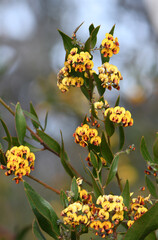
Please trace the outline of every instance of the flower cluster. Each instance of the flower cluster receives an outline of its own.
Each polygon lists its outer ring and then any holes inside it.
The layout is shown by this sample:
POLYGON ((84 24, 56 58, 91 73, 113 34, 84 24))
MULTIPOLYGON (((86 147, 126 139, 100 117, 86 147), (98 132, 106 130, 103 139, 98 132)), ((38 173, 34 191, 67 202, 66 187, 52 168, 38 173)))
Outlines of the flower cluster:
POLYGON ((106 118, 109 113, 109 117, 110 121, 114 122, 115 123, 122 123, 124 127, 131 126, 133 125, 133 119, 131 118, 131 114, 130 112, 125 110, 125 108, 117 106, 113 108, 109 108, 105 110, 104 115, 106 118))
POLYGON ((81 190, 81 188, 79 185, 78 187, 80 199, 76 202, 72 203, 70 198, 69 204, 60 214, 64 217, 63 220, 65 225, 69 225, 75 228, 76 226, 80 225, 81 229, 83 225, 95 231, 95 235, 100 236, 103 238, 114 233, 120 222, 125 221, 129 227, 148 210, 144 205, 147 202, 151 203, 150 199, 150 195, 144 199, 141 195, 136 198, 132 198, 129 209, 124 205, 122 196, 114 195, 101 195, 96 199, 95 205, 92 201, 92 197, 91 193, 89 193, 84 189, 81 190))
POLYGON ((65 225, 70 225, 74 227, 78 225, 84 225, 91 228, 95 230, 95 234, 100 236, 103 238, 108 235, 113 233, 113 228, 117 225, 124 219, 124 211, 125 207, 123 203, 123 199, 121 196, 111 195, 107 195, 99 196, 96 202, 96 206, 92 201, 92 197, 88 196, 92 196, 84 189, 80 191, 80 197, 81 201, 78 201, 71 204, 61 212, 61 214, 64 218, 63 220, 65 225))
POLYGON ((75 138, 75 142, 79 144, 81 145, 79 146, 86 147, 89 143, 97 146, 100 145, 101 141, 100 135, 99 137, 98 135, 98 131, 95 129, 89 128, 89 125, 85 124, 84 125, 77 127, 77 128, 74 134, 73 135, 75 138))
POLYGON ((2 165, 1 168, 3 169, 7 168, 9 170, 4 174, 7 176, 14 174, 15 174, 15 177, 12 179, 15 180, 17 184, 20 181, 22 181, 22 177, 26 175, 29 175, 31 170, 34 170, 34 166, 35 156, 31 151, 30 153, 30 149, 26 146, 21 145, 20 147, 15 146, 6 152, 7 164, 7 166, 6 167, 2 165))
POLYGON ((132 224, 146 212, 149 210, 144 206, 145 204, 145 202, 149 202, 151 203, 149 199, 150 199, 150 194, 148 197, 144 198, 141 196, 136 197, 138 198, 133 198, 131 202, 130 210, 130 214, 129 215, 130 219, 127 223, 128 227, 131 227, 132 224))
POLYGON ((119 82, 119 81, 123 79, 123 78, 120 72, 117 67, 113 65, 108 63, 108 62, 105 63, 99 67, 98 68, 99 74, 98 78, 102 81, 102 86, 105 88, 109 88, 107 89, 111 90, 113 86, 115 88, 118 90, 120 89, 119 82))
POLYGON ((91 55, 87 52, 86 52, 81 51, 80 53, 78 48, 72 48, 64 64, 65 65, 59 72, 57 78, 58 80, 57 85, 62 92, 68 91, 70 87, 71 86, 75 86, 79 87, 83 85, 84 81, 82 75, 79 77, 74 75, 78 72, 79 73, 80 73, 84 72, 86 77, 87 75, 87 71, 92 71, 93 65, 94 65, 92 60, 89 59, 91 59, 91 55))
POLYGON ((96 233, 95 234, 100 236, 103 238, 105 238, 107 234, 108 235, 113 233, 113 228, 117 225, 118 225, 120 221, 123 221, 124 217, 124 210, 126 209, 124 205, 122 196, 112 195, 102 195, 104 196, 99 196, 96 202, 97 205, 99 205, 99 207, 96 207, 94 216, 94 220, 90 222, 90 227, 96 231, 96 233))
POLYGON ((104 39, 103 39, 101 44, 103 48, 101 51, 101 52, 104 56, 105 57, 111 57, 114 55, 112 54, 117 54, 119 51, 119 47, 118 38, 113 39, 115 38, 110 34, 108 33, 107 32, 105 36, 107 37, 104 39))

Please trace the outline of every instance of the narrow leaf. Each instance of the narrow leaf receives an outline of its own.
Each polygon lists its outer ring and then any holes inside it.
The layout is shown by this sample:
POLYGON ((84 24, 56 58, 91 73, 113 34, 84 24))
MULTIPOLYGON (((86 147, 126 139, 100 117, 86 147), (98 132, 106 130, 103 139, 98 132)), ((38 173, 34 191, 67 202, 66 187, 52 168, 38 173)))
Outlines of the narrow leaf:
POLYGON ((120 95, 119 95, 115 103, 115 107, 119 105, 120 99, 120 95))
POLYGON ((90 97, 88 89, 84 86, 86 85, 82 85, 80 88, 82 92, 89 101, 90 99, 90 97))
POLYGON ((34 220, 33 223, 32 227, 33 233, 36 239, 39 240, 46 240, 46 239, 42 233, 36 220, 34 220))
POLYGON ((89 27, 89 32, 90 36, 91 34, 94 29, 95 28, 93 24, 92 23, 89 27))
POLYGON ((122 150, 123 147, 125 142, 125 138, 123 126, 119 126, 119 150, 122 150))
POLYGON ((44 132, 46 130, 48 118, 48 111, 45 116, 45 121, 44 128, 44 132))
POLYGON ((44 231, 54 239, 58 240, 58 238, 54 231, 52 229, 52 224, 37 210, 34 205, 29 195, 27 195, 31 208, 40 226, 43 231, 44 231))
POLYGON ((20 105, 20 103, 17 103, 16 107, 15 118, 15 122, 16 128, 18 139, 20 144, 23 144, 24 139, 26 132, 26 121, 24 116, 23 111, 20 105))
POLYGON ((129 183, 127 179, 126 182, 126 183, 123 190, 121 196, 122 194, 123 200, 123 201, 126 207, 128 208, 130 203, 130 196, 129 183))
POLYGON ((94 104, 92 104, 91 111, 92 116, 97 119, 98 119, 98 116, 97 116, 95 111, 94 104))
POLYGON ((156 133, 156 139, 153 146, 154 162, 158 163, 158 133, 156 133))
POLYGON ((118 165, 119 155, 115 156, 110 167, 109 172, 106 183, 107 186, 112 180, 115 176, 117 171, 118 165))
POLYGON ((108 114, 105 120, 105 129, 108 136, 110 137, 114 134, 115 130, 115 127, 113 122, 111 120, 110 122, 109 115, 110 114, 108 114))
POLYGON ((72 43, 72 38, 71 38, 67 35, 61 31, 59 29, 58 31, 60 34, 62 38, 65 50, 68 50, 70 53, 70 50, 74 47, 72 43))
POLYGON ((7 127, 4 121, 0 118, 0 120, 4 129, 7 136, 8 148, 9 149, 10 149, 12 145, 12 141, 11 136, 7 127))
POLYGON ((59 235, 60 234, 59 229, 58 222, 57 224, 58 218, 55 212, 50 204, 43 198, 37 193, 35 191, 29 184, 24 181, 24 188, 27 196, 29 197, 29 202, 30 200, 40 214, 45 218, 52 224, 52 228, 55 233, 55 234, 59 235))
POLYGON ((35 118, 37 117, 35 116, 31 113, 27 111, 23 110, 23 112, 27 117, 31 119, 32 122, 34 127, 37 129, 37 128, 41 127, 42 129, 42 127, 38 119, 39 118, 35 118), (35 126, 36 126, 37 127, 35 127, 35 126))
POLYGON ((87 168, 88 172, 92 179, 93 186, 94 192, 95 197, 97 198, 101 195, 103 194, 102 190, 99 186, 95 178, 89 168, 87 168))
POLYGON ((107 89, 102 87, 102 83, 100 79, 99 79, 97 74, 95 73, 93 73, 94 80, 95 80, 98 92, 100 96, 104 96, 103 95, 105 91, 107 89))
POLYGON ((158 196, 158 195, 157 195, 155 186, 151 180, 146 176, 145 175, 145 179, 146 185, 148 189, 152 196, 154 196, 156 199, 158 196))
POLYGON ((150 162, 154 162, 153 161, 149 153, 146 145, 144 135, 141 140, 141 147, 140 145, 142 155, 143 157, 146 161, 152 163, 150 162))
POLYGON ((125 236, 124 240, 132 240, 136 239, 137 240, 144 240, 145 237, 148 236, 149 233, 153 232, 153 231, 158 229, 158 202, 154 205, 145 213, 138 219, 135 222, 130 228, 125 236))
POLYGON ((60 146, 58 142, 56 141, 51 137, 44 132, 40 130, 37 130, 37 132, 39 136, 49 148, 50 148, 59 155, 60 155, 60 146))
POLYGON ((84 51, 86 51, 90 52, 91 41, 91 37, 89 37, 85 43, 84 51))
POLYGON ((75 175, 77 177, 74 171, 69 163, 67 158, 67 154, 65 153, 64 144, 63 138, 62 136, 62 132, 61 135, 61 142, 62 142, 60 154, 61 162, 65 170, 72 179, 75 175))
POLYGON ((68 200, 67 196, 63 190, 61 190, 60 193, 60 199, 62 204, 64 208, 68 207, 68 200))
POLYGON ((95 169, 98 169, 98 162, 96 157, 94 153, 92 152, 94 151, 90 151, 90 160, 92 164, 95 169))
POLYGON ((39 121, 38 116, 36 112, 32 103, 31 101, 30 103, 30 113, 35 117, 35 122, 34 120, 34 119, 33 119, 30 117, 32 119, 32 123, 36 130, 40 125, 41 128, 41 125, 39 121))
POLYGON ((104 159, 109 163, 111 163, 113 159, 113 154, 110 149, 105 137, 104 133, 102 133, 101 148, 101 153, 104 159))
POLYGON ((77 201, 78 199, 79 194, 78 191, 78 186, 76 180, 76 179, 77 178, 73 177, 71 185, 71 191, 72 191, 74 195, 73 194, 74 201, 77 201))
POLYGON ((97 26, 96 29, 95 27, 91 33, 91 48, 93 49, 95 47, 97 40, 97 35, 100 28, 100 26, 97 26))
POLYGON ((109 34, 114 35, 115 25, 116 24, 114 24, 109 33, 109 34))
POLYGON ((5 156, 5 155, 1 149, 0 150, 0 162, 2 165, 6 165, 7 164, 7 160, 5 156))

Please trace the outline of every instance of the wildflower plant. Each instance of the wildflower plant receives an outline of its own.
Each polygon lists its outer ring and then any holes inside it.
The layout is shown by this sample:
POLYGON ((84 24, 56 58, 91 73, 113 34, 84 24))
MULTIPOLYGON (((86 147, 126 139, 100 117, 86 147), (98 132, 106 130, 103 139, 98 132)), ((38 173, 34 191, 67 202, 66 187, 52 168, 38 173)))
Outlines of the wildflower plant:
POLYGON ((120 96, 118 97, 114 106, 110 106, 106 98, 106 91, 119 91, 123 77, 117 67, 109 62, 114 55, 119 53, 120 49, 118 37, 114 37, 114 32, 115 26, 113 26, 110 32, 106 34, 99 47, 96 47, 97 40, 97 36, 100 26, 95 27, 92 23, 89 28, 89 37, 85 43, 82 43, 77 39, 76 32, 82 24, 73 32, 72 38, 59 30, 64 46, 66 53, 64 65, 59 71, 57 78, 57 86, 62 93, 68 92, 74 87, 80 88, 81 92, 86 98, 89 103, 90 108, 81 125, 76 127, 73 136, 75 143, 87 149, 87 167, 85 167, 87 175, 86 179, 73 167, 65 150, 63 138, 61 133, 61 145, 45 132, 47 123, 47 114, 45 120, 45 126, 41 125, 40 121, 33 105, 30 102, 30 111, 26 111, 22 109, 20 103, 17 103, 14 111, 0 98, 0 103, 13 115, 15 122, 16 136, 11 136, 7 126, 1 117, 0 120, 6 134, 4 138, 8 144, 7 150, 4 150, 1 144, 0 153, 1 169, 5 171, 6 176, 13 175, 13 179, 16 183, 23 182, 26 195, 35 216, 33 223, 33 231, 35 239, 46 239, 46 233, 53 239, 74 240, 80 239, 83 234, 93 233, 92 239, 100 239, 115 239, 134 240, 145 239, 148 235, 149 239, 156 239, 155 230, 158 229, 158 219, 157 184, 158 180, 157 176, 158 170, 158 134, 153 146, 153 158, 149 153, 143 136, 141 142, 141 153, 147 163, 147 170, 145 170, 145 180, 149 195, 145 196, 142 194, 145 187, 140 188, 142 191, 136 196, 131 193, 128 179, 123 186, 118 170, 118 165, 120 154, 128 154, 136 149, 132 143, 127 149, 124 149, 125 136, 124 131, 126 127, 132 127, 134 120, 130 111, 119 105, 120 96), (72 179, 70 189, 66 191, 54 188, 33 177, 31 171, 36 167, 35 156, 35 152, 47 150, 59 157, 66 172, 72 179), (57 216, 52 206, 27 183, 27 178, 30 178, 59 195, 63 206, 61 216, 57 216), (118 131, 120 143, 118 152, 114 152, 111 146, 111 138, 116 131, 118 131), (93 55, 100 50, 101 64, 98 68, 98 72, 94 71, 93 55), (109 194, 106 187, 116 178, 118 185, 118 189, 119 195, 111 191, 109 194), (39 148, 28 142, 28 137, 39 143, 39 148), (31 120, 32 124, 32 128, 27 125, 27 118, 31 120))

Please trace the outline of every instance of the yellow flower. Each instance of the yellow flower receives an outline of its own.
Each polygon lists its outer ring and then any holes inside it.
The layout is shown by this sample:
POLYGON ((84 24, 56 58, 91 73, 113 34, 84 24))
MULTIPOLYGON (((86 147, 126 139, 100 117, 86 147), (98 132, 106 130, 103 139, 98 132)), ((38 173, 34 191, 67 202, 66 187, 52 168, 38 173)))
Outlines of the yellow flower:
POLYGON ((6 175, 9 176, 7 175, 15 174, 16 177, 12 179, 16 181, 16 183, 19 183, 19 181, 22 181, 22 177, 26 175, 29 175, 31 170, 33 170, 34 163, 35 159, 35 155, 31 152, 30 153, 30 149, 26 146, 20 145, 22 146, 16 147, 16 146, 6 152, 7 162, 7 167, 8 171, 4 174, 6 175))
POLYGON ((104 210, 106 209, 100 209, 98 215, 98 216, 101 220, 105 220, 109 219, 109 212, 107 211, 104 210))
POLYGON ((103 106, 103 102, 101 101, 99 102, 95 102, 94 104, 94 108, 99 109, 101 109, 103 106))
POLYGON ((113 215, 112 220, 112 221, 119 220, 119 221, 123 221, 124 217, 124 211, 121 211, 117 212, 113 215))
POLYGON ((133 220, 129 220, 127 223, 127 226, 130 228, 134 222, 133 220))
POLYGON ((96 137, 92 137, 90 141, 90 143, 97 146, 100 145, 101 141, 101 138, 98 136, 94 136, 96 137))

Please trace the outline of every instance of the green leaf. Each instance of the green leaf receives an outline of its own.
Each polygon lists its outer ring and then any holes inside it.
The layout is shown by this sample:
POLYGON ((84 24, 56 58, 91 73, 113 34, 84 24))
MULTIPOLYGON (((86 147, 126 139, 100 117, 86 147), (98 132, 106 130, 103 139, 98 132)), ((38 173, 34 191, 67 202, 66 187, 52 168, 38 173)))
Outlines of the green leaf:
POLYGON ((105 137, 104 133, 102 133, 101 148, 101 153, 104 159, 109 163, 111 163, 113 159, 113 153, 111 151, 111 149, 110 149, 105 137))
POLYGON ((119 95, 115 103, 115 107, 119 105, 120 99, 120 95, 119 95))
POLYGON ((71 183, 71 190, 73 193, 73 197, 74 201, 77 201, 78 199, 79 194, 78 191, 78 186, 76 180, 76 179, 74 176, 71 183))
POLYGON ((29 202, 31 202, 37 210, 43 217, 47 219, 47 221, 51 224, 52 228, 52 231, 57 235, 61 234, 60 233, 58 223, 58 218, 51 205, 43 198, 37 193, 35 191, 28 183, 24 181, 24 187, 26 194, 29 199, 29 202))
POLYGON ((158 196, 158 195, 157 195, 155 186, 151 180, 146 176, 145 175, 145 179, 146 185, 148 189, 152 196, 154 196, 156 199, 158 196))
POLYGON ((115 25, 116 24, 114 24, 109 33, 109 34, 114 35, 115 25))
POLYGON ((82 85, 80 88, 82 92, 89 101, 90 99, 90 97, 88 89, 84 86, 86 85, 82 85))
POLYGON ((150 163, 153 162, 153 161, 149 153, 146 145, 144 135, 141 140, 141 146, 140 144, 141 153, 143 157, 146 161, 150 163))
POLYGON ((30 118, 32 119, 32 123, 36 130, 39 126, 41 127, 38 116, 36 112, 32 103, 31 101, 30 103, 30 112, 34 117, 36 119, 31 118, 31 115, 30 118))
POLYGON ((0 120, 4 129, 7 136, 8 148, 9 149, 10 149, 12 145, 12 141, 11 136, 7 127, 4 121, 0 118, 0 120))
POLYGON ((84 50, 85 51, 91 52, 90 51, 91 41, 91 37, 89 37, 85 43, 84 50))
POLYGON ((91 109, 91 113, 94 118, 98 119, 98 116, 97 116, 95 111, 94 104, 92 104, 91 109))
POLYGON ((100 96, 103 96, 104 92, 105 92, 106 88, 103 88, 102 85, 102 81, 99 79, 97 74, 95 73, 93 73, 94 80, 95 80, 98 92, 100 96))
POLYGON ((0 150, 0 163, 5 166, 7 163, 7 157, 6 159, 5 155, 1 149, 0 150))
POLYGON ((154 162, 158 163, 158 133, 156 133, 156 139, 153 146, 154 162))
POLYGON ((30 151, 34 153, 41 151, 41 149, 34 146, 25 141, 24 142, 24 146, 25 146, 29 147, 30 151))
POLYGON ((68 203, 69 204, 67 196, 63 190, 61 190, 60 193, 60 199, 62 204, 64 208, 68 207, 68 203))
POLYGON ((23 143, 26 132, 26 121, 24 116, 23 111, 20 105, 20 103, 17 103, 16 105, 15 118, 15 122, 17 134, 19 143, 22 145, 23 143))
POLYGON ((60 155, 60 146, 58 142, 56 141, 51 137, 44 132, 40 130, 37 130, 37 132, 39 136, 47 146, 53 150, 57 155, 60 155))
POLYGON ((100 28, 100 26, 98 26, 92 30, 91 35, 91 48, 93 49, 95 47, 97 40, 97 35, 100 28))
POLYGON ((144 240, 157 240, 157 238, 155 232, 154 231, 152 232, 146 237, 145 238, 144 240))
POLYGON ((52 229, 52 224, 42 215, 40 213, 35 207, 29 195, 27 195, 31 208, 40 226, 43 231, 44 231, 54 239, 58 240, 58 238, 54 231, 52 229))
MULTIPOLYGON (((20 146, 19 141, 18 143, 18 138, 16 137, 12 137, 12 146, 20 146)), ((8 141, 8 138, 6 137, 2 138, 7 141, 8 141)))
POLYGON ((116 155, 114 158, 110 167, 107 179, 106 184, 107 185, 110 183, 115 176, 117 171, 118 165, 119 155, 116 155))
POLYGON ((31 119, 31 120, 33 124, 36 129, 40 127, 42 128, 42 127, 38 119, 39 118, 35 118, 37 117, 35 116, 31 113, 27 111, 23 110, 23 112, 25 115, 26 116, 31 119), (36 128, 35 126, 36 124, 36 128))
POLYGON ((94 29, 95 28, 93 24, 92 23, 89 27, 89 32, 90 36, 91 34, 94 29))
POLYGON ((32 227, 33 233, 36 239, 39 240, 46 240, 46 239, 42 233, 36 220, 34 220, 33 223, 32 227))
POLYGON ((158 202, 155 204, 145 213, 138 219, 135 222, 130 228, 125 236, 124 240, 135 240, 133 239, 140 240, 144 240, 144 238, 148 236, 148 234, 158 229, 158 202))
POLYGON ((95 169, 98 169, 98 161, 94 153, 92 152, 94 151, 90 151, 90 160, 92 164, 95 169))
POLYGON ((62 38, 65 50, 68 50, 70 53, 70 51, 74 46, 72 42, 72 38, 71 38, 67 35, 58 29, 58 31, 60 34, 62 38))
POLYGON ((130 203, 130 196, 129 183, 127 179, 126 182, 126 183, 123 190, 121 196, 122 194, 123 200, 123 201, 126 207, 128 208, 130 203))
POLYGON ((105 129, 108 136, 111 137, 114 133, 115 131, 115 127, 113 122, 112 121, 111 122, 109 118, 110 114, 108 113, 107 117, 106 115, 105 124, 105 129))
POLYGON ((88 172, 92 179, 92 181, 94 192, 95 197, 97 198, 101 195, 103 195, 103 191, 102 190, 98 184, 95 178, 89 168, 87 167, 88 172))
POLYGON ((119 150, 122 150, 123 147, 125 142, 125 137, 124 130, 123 126, 119 126, 119 150))
POLYGON ((68 158, 64 148, 64 143, 62 135, 62 132, 61 135, 61 142, 62 142, 60 154, 61 162, 65 170, 72 179, 75 175, 77 177, 74 171, 68 161, 68 158))
POLYGON ((46 112, 45 118, 44 131, 46 130, 48 118, 48 112, 46 112))

